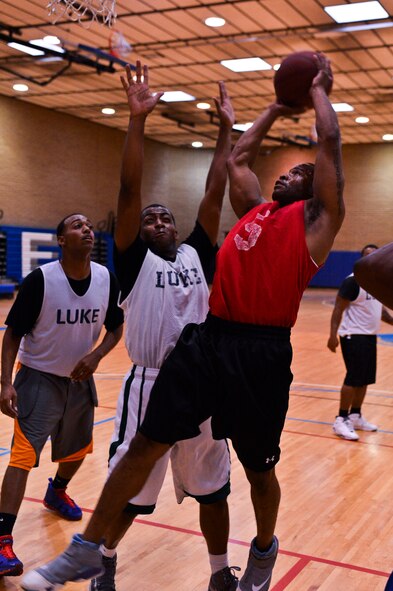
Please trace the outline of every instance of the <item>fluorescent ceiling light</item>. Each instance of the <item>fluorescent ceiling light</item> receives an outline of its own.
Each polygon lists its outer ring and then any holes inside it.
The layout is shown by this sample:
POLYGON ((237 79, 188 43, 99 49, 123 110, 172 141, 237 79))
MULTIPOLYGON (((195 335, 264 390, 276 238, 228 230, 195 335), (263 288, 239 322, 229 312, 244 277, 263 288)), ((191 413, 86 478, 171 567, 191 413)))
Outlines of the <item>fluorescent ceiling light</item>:
POLYGON ((247 58, 228 60, 222 60, 220 63, 225 67, 235 72, 259 71, 260 70, 269 70, 273 67, 265 61, 258 57, 253 57, 251 58, 247 58))
POLYGON ((28 54, 33 56, 37 56, 46 55, 43 51, 36 49, 14 42, 9 42, 7 45, 17 50, 28 54))
POLYGON ((196 105, 198 109, 201 109, 205 110, 210 108, 212 106, 208 103, 201 102, 196 105))
POLYGON ((332 103, 332 106, 335 112, 347 112, 354 111, 354 107, 353 107, 347 103, 332 103))
POLYGON ((275 71, 278 71, 281 65, 282 64, 278 63, 274 65, 273 68, 275 71))
POLYGON ((167 102, 177 102, 190 101, 195 100, 195 97, 189 94, 182 91, 169 91, 164 93, 164 94, 161 98, 162 101, 167 102))
POLYGON ((250 128, 253 124, 253 122, 247 122, 249 123, 241 124, 234 124, 232 128, 233 129, 239 131, 245 131, 250 128))
POLYGON ((113 108, 107 107, 103 107, 105 108, 102 108, 101 112, 106 115, 112 115, 116 113, 115 109, 113 108))
POLYGON ((224 25, 225 25, 226 21, 222 18, 216 17, 209 17, 204 20, 205 24, 210 27, 220 27, 224 25))
POLYGON ((50 49, 57 52, 61 53, 65 53, 65 50, 57 45, 58 44, 49 43, 46 38, 42 38, 38 39, 35 39, 28 41, 32 44, 39 47, 50 49))
POLYGON ((54 45, 60 44, 61 42, 61 41, 57 36, 53 35, 48 35, 43 38, 43 39, 46 43, 54 45))
POLYGON ((20 83, 17 83, 13 85, 13 89, 16 91, 21 92, 25 92, 29 90, 29 89, 28 85, 20 83))
POLYGON ((324 10, 338 23, 355 22, 373 20, 387 18, 390 16, 389 15, 378 1, 369 1, 367 2, 361 2, 324 7, 324 10))
POLYGON ((393 141, 393 134, 384 134, 382 137, 383 140, 386 141, 393 141))
POLYGON ((196 148, 200 148, 203 147, 203 143, 199 141, 196 141, 192 142, 192 147, 196 148))
POLYGON ((369 122, 369 118, 364 116, 360 116, 356 118, 355 121, 356 122, 360 124, 365 124, 369 122))

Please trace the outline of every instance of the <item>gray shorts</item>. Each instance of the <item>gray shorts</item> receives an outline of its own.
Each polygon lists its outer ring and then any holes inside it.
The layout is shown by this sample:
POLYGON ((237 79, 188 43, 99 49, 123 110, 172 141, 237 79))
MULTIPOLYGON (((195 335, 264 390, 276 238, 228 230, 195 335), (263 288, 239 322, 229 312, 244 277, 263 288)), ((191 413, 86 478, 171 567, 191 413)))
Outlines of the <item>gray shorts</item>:
POLYGON ((97 396, 93 378, 80 382, 74 382, 69 378, 61 377, 30 368, 22 365, 16 376, 14 384, 17 394, 18 417, 15 422, 11 452, 10 465, 27 470, 38 465, 41 452, 48 438, 51 437, 52 451, 52 461, 77 461, 84 458, 86 454, 92 452, 92 435, 94 415, 94 407, 97 403, 97 396))

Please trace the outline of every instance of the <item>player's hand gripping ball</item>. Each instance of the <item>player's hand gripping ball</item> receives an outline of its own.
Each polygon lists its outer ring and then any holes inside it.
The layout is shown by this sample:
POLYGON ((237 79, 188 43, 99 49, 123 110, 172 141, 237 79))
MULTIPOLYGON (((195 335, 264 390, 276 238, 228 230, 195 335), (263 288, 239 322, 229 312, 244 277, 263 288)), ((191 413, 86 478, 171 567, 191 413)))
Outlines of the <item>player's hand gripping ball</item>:
MULTIPOLYGON (((278 102, 291 107, 312 107, 312 102, 309 93, 313 79, 318 74, 318 66, 315 57, 315 53, 311 51, 301 51, 290 54, 282 62, 280 68, 276 71, 274 79, 274 87, 278 102)), ((332 88, 332 79, 325 91, 329 94, 332 88)))

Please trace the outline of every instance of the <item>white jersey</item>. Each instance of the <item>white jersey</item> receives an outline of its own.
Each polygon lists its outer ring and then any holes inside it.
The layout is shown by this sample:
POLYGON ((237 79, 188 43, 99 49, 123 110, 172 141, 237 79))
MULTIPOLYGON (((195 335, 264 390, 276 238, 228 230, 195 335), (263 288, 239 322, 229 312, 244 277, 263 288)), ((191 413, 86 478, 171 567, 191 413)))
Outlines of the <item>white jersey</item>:
POLYGON ((197 251, 189 245, 183 243, 178 249, 175 261, 166 260, 156 255, 148 249, 136 281, 131 291, 121 304, 125 314, 125 342, 128 353, 134 364, 151 368, 160 368, 164 360, 173 349, 184 326, 189 323, 199 323, 205 320, 208 310, 208 302, 209 292, 200 260, 197 251))
MULTIPOLYGON (((382 312, 382 304, 362 288, 359 285, 359 293, 356 299, 350 302, 350 305, 345 309, 342 321, 339 328, 338 333, 341 336, 346 336, 354 334, 374 335, 379 331, 382 312)), ((352 273, 349 277, 353 277, 352 273)))
POLYGON ((44 278, 44 293, 41 310, 37 320, 31 332, 22 339, 19 351, 19 359, 21 363, 31 368, 61 376, 68 377, 78 362, 91 351, 99 337, 107 313, 110 289, 110 277, 107 268, 91 261, 91 279, 89 288, 83 296, 78 296, 72 289, 59 261, 54 261, 40 267, 44 278))

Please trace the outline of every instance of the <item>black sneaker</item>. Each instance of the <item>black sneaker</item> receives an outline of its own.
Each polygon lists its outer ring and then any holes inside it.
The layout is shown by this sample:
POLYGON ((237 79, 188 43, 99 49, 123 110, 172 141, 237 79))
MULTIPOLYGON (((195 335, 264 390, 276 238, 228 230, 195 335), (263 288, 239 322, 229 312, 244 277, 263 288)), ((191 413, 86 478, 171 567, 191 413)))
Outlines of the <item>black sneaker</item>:
POLYGON ((213 574, 210 579, 209 584, 208 591, 236 591, 238 584, 238 579, 235 575, 233 571, 240 571, 240 567, 234 566, 232 567, 226 567, 219 571, 213 574))
POLYGON ((103 574, 97 577, 93 578, 90 584, 89 591, 116 591, 115 580, 116 569, 117 563, 117 553, 112 557, 102 557, 103 565, 105 570, 103 574))

